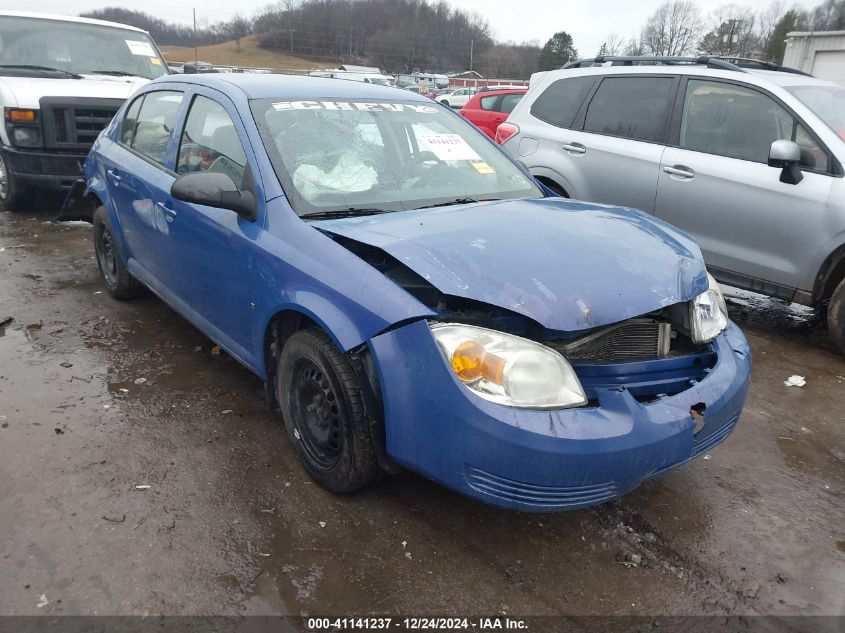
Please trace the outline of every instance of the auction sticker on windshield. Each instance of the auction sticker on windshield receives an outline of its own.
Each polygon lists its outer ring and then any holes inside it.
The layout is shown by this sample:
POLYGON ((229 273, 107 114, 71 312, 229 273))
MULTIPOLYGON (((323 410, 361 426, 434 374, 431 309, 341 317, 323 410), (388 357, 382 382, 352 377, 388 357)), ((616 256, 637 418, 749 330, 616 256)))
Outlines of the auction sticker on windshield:
POLYGON ((440 160, 445 161, 453 161, 470 160, 475 161, 480 160, 479 156, 465 140, 458 134, 421 134, 416 137, 421 148, 430 151, 440 160))
POLYGON ((132 40, 125 40, 130 52, 134 55, 149 57, 156 57, 156 54, 149 42, 132 40))

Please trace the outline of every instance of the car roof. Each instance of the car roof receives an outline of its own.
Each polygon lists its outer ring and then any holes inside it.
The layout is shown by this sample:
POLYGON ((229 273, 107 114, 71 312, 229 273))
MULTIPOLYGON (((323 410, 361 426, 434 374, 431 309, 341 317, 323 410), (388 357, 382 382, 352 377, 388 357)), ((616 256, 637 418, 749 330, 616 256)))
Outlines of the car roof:
POLYGON ((418 101, 432 103, 428 98, 405 89, 340 79, 293 75, 248 73, 205 73, 194 75, 171 75, 156 79, 151 84, 167 82, 180 82, 207 86, 228 93, 235 89, 240 90, 249 99, 278 98, 312 98, 357 99, 365 98, 380 99, 396 99, 418 101))
POLYGON ((761 85, 770 82, 782 87, 802 85, 834 85, 833 83, 810 76, 789 72, 744 68, 740 71, 710 68, 700 64, 668 65, 642 64, 636 65, 592 66, 580 68, 559 69, 545 73, 555 78, 586 75, 639 74, 685 75, 694 74, 698 76, 707 76, 744 81, 754 84, 761 85))
POLYGON ((114 22, 96 19, 56 14, 36 13, 32 12, 22 12, 0 11, 0 17, 15 17, 41 19, 53 21, 60 21, 76 23, 80 23, 103 26, 144 33, 148 33, 145 30, 129 25, 114 22))

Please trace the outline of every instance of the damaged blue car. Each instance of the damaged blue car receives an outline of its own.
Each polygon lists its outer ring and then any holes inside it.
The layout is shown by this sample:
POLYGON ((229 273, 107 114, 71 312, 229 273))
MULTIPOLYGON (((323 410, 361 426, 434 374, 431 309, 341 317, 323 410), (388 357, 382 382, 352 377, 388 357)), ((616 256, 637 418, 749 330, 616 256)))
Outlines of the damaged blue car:
POLYGON ((361 488, 389 472, 407 468, 484 502, 521 510, 563 510, 601 503, 713 448, 735 429, 746 395, 752 361, 745 337, 728 318, 721 290, 706 270, 698 247, 684 233, 640 211, 556 198, 481 133, 448 108, 406 91, 340 80, 243 74, 164 77, 150 83, 129 100, 100 136, 85 164, 85 200, 93 215, 96 258, 104 286, 116 299, 130 299, 149 289, 265 381, 267 401, 280 413, 293 446, 311 478, 339 494, 361 488))

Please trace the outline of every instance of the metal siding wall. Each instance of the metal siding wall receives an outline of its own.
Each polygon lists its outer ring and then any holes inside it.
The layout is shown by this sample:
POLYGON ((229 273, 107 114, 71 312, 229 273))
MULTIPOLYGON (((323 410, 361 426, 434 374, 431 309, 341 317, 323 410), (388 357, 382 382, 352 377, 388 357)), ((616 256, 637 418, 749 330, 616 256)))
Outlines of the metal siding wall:
POLYGON ((832 51, 845 51, 845 34, 838 32, 834 35, 829 35, 820 32, 814 35, 804 36, 788 36, 783 65, 794 68, 813 74, 813 68, 817 52, 832 51))

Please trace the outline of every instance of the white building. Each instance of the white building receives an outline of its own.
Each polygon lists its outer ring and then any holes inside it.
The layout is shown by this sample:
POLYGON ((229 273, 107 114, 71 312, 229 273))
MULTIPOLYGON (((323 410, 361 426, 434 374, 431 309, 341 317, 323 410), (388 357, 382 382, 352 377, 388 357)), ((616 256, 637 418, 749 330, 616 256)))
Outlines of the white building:
POLYGON ((787 34, 787 43, 783 65, 807 72, 821 79, 831 80, 845 87, 845 31, 791 32, 787 34))

